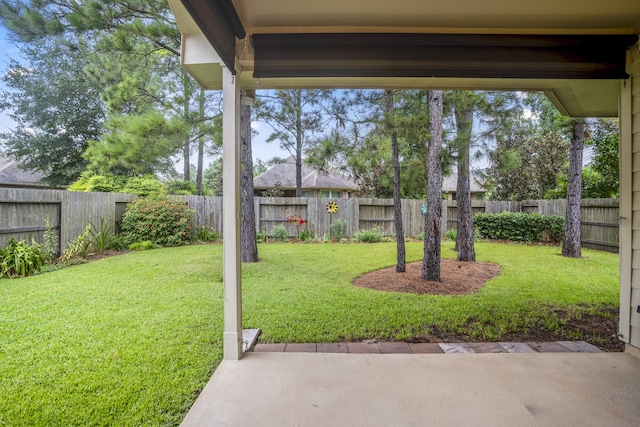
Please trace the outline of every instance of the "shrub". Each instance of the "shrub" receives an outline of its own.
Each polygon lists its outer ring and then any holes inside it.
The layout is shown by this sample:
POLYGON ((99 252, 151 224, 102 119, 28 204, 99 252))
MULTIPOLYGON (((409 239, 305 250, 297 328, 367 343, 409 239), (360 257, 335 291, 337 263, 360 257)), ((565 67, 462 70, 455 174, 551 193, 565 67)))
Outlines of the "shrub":
POLYGON ((114 250, 119 251, 125 250, 128 246, 126 241, 123 236, 118 235, 113 238, 110 243, 109 247, 114 250))
POLYGON ((167 182, 167 193, 174 195, 198 195, 195 183, 190 181, 178 180, 172 180, 167 182))
POLYGON ((520 213, 503 212, 499 214, 476 214, 474 217, 474 227, 482 238, 511 240, 530 243, 536 241, 541 241, 546 240, 554 243, 558 243, 562 240, 564 225, 564 218, 557 216, 544 216, 537 213, 528 214, 520 213))
POLYGON ((132 243, 129 245, 129 249, 135 251, 140 251, 156 249, 158 246, 152 242, 147 240, 148 241, 136 242, 132 243))
POLYGON ((346 229, 347 225, 345 220, 337 219, 330 227, 330 234, 331 238, 333 238, 337 240, 341 240, 346 234, 346 229))
POLYGON ((546 236, 548 240, 554 243, 560 244, 564 240, 564 236, 565 218, 558 216, 545 216, 545 230, 546 236))
POLYGON ((455 241, 457 238, 457 230, 455 229, 448 229, 445 234, 445 238, 448 240, 455 241))
POLYGON ((281 225, 274 227, 274 240, 280 242, 287 242, 289 239, 289 235, 288 231, 286 227, 282 225, 281 225))
POLYGON ((141 197, 145 197, 152 194, 160 194, 165 192, 165 187, 158 179, 149 175, 139 177, 134 177, 128 180, 126 184, 122 189, 121 192, 129 194, 135 194, 141 197))
POLYGON ((89 172, 84 172, 75 182, 68 187, 68 191, 87 192, 119 192, 123 185, 122 178, 112 175, 96 175, 89 172))
POLYGON ((298 238, 306 242, 313 240, 315 236, 315 234, 313 230, 304 230, 299 232, 298 238))
POLYGON ((24 277, 32 275, 42 267, 43 263, 43 256, 41 248, 33 239, 30 245, 23 240, 17 241, 11 238, 6 249, 0 248, 0 277, 24 277))
POLYGON ((169 200, 162 196, 150 196, 145 198, 138 198, 128 205, 121 222, 122 234, 127 244, 144 241, 149 241, 162 246, 177 246, 193 240, 193 235, 195 216, 194 211, 190 209, 182 202, 169 200))
POLYGON ((265 243, 268 241, 268 235, 266 230, 262 230, 256 233, 256 241, 260 243, 260 242, 265 243))
POLYGON ((377 228, 374 228, 369 230, 360 230, 354 233, 354 240, 359 243, 363 242, 374 243, 380 241, 383 236, 382 235, 377 228))

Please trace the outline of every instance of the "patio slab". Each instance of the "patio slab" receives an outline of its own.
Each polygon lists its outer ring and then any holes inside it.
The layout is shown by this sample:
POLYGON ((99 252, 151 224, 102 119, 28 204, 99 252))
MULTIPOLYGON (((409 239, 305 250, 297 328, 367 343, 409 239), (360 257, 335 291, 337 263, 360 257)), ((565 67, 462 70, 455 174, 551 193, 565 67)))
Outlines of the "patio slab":
POLYGON ((627 353, 535 353, 523 354, 499 353, 446 355, 442 354, 363 354, 254 352, 245 354, 241 361, 223 361, 183 421, 183 427, 256 425, 267 426, 342 426, 365 425, 375 426, 442 425, 518 426, 640 426, 640 358, 627 353))

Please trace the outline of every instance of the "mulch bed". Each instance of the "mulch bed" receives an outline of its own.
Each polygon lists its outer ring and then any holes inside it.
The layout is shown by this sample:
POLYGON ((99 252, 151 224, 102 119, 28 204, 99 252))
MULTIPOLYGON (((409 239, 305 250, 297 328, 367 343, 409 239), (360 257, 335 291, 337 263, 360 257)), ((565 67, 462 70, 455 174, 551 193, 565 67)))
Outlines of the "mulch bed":
POLYGON ((405 273, 397 273, 395 266, 382 269, 365 274, 354 280, 354 285, 382 291, 403 292, 422 294, 447 295, 464 295, 477 292, 485 283, 498 275, 501 268, 496 264, 481 262, 461 262, 450 259, 441 259, 441 282, 427 281, 421 278, 422 262, 407 263, 405 273))

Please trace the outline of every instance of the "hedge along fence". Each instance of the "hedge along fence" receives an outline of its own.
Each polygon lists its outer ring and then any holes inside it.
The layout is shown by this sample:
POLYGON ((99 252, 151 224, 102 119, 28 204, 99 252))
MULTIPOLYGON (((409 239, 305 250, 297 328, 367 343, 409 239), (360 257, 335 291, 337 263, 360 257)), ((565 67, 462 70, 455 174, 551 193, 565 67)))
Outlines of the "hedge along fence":
POLYGON ((548 241, 554 243, 561 243, 564 235, 564 217, 552 215, 544 216, 538 213, 515 213, 506 211, 498 214, 479 213, 474 216, 474 228, 479 233, 482 238, 495 239, 503 239, 531 243, 537 241, 548 241))
MULTIPOLYGON (((45 218, 49 219, 59 234, 59 242, 63 249, 78 236, 89 222, 99 225, 101 217, 113 225, 117 232, 126 207, 136 196, 116 193, 82 193, 59 190, 0 188, 0 247, 5 247, 11 238, 43 241, 45 218)), ((284 225, 292 237, 304 229, 313 230, 316 235, 329 234, 330 224, 338 219, 346 221, 348 237, 358 231, 376 228, 384 233, 395 234, 392 199, 381 199, 273 198, 257 197, 254 202, 256 231, 266 231, 271 237, 276 226, 284 225), (286 221, 287 209, 293 214, 299 214, 307 223, 296 227, 286 221), (334 200, 339 205, 335 214, 326 213, 326 204, 334 200)), ((618 244, 618 199, 590 199, 582 201, 582 243, 586 247, 617 252, 618 244)), ((566 202, 562 200, 506 202, 472 201, 473 213, 537 212, 543 215, 556 215, 564 217, 566 202)), ((222 231, 222 198, 207 196, 170 196, 175 199, 182 200, 195 211, 196 226, 206 226, 218 231, 222 231)), ((406 236, 415 237, 424 231, 424 217, 422 213, 423 200, 402 200, 403 224, 406 236)), ((443 201, 442 233, 456 228, 456 201, 443 201)))
MULTIPOLYGON (((619 199, 583 199, 581 205, 581 243, 583 247, 618 253, 619 245, 619 199)), ((472 201, 473 214, 484 213, 518 212, 525 213, 538 213, 544 216, 556 215, 564 218, 566 213, 566 200, 532 200, 509 202, 511 201, 472 201)), ((448 201, 446 205, 447 217, 447 229, 457 229, 456 202, 448 201)))

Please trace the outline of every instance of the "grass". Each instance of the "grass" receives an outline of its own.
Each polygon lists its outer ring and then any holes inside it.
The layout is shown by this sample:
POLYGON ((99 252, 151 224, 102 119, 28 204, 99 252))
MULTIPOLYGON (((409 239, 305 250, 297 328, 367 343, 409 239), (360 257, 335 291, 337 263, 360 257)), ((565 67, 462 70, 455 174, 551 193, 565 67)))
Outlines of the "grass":
MULTIPOLYGON (((0 279, 0 425, 66 426, 71 425, 178 425, 222 358, 222 245, 202 245, 131 253, 20 280, 0 279)), ((272 244, 259 246, 261 263, 243 265, 243 286, 244 328, 263 328, 263 340, 270 342, 325 342, 370 338, 402 340, 427 335, 436 330, 464 333, 480 339, 497 339, 503 334, 544 324, 551 328, 562 328, 553 310, 563 310, 576 316, 618 306, 618 257, 614 254, 584 250, 585 260, 563 259, 556 247, 476 243, 477 260, 500 263, 503 272, 476 294, 467 296, 438 296, 386 293, 350 286, 353 277, 395 263, 395 244, 272 244)), ((413 261, 422 259, 422 243, 407 243, 407 259, 413 261)), ((454 257, 451 243, 443 244, 443 257, 454 257)))

